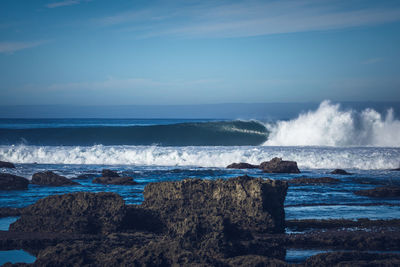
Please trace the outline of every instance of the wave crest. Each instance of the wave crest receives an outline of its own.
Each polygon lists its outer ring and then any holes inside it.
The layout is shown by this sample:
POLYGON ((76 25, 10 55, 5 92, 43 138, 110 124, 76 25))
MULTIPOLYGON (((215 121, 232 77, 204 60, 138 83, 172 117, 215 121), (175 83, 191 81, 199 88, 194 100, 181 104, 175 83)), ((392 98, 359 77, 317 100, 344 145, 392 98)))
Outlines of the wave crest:
POLYGON ((394 114, 392 109, 388 110, 385 116, 372 109, 366 109, 361 112, 353 110, 341 110, 340 104, 333 104, 329 101, 323 101, 317 110, 301 114, 295 119, 287 121, 279 121, 275 124, 268 124, 267 128, 270 132, 268 140, 262 145, 269 146, 367 146, 390 147, 400 147, 400 121, 394 118, 394 114))

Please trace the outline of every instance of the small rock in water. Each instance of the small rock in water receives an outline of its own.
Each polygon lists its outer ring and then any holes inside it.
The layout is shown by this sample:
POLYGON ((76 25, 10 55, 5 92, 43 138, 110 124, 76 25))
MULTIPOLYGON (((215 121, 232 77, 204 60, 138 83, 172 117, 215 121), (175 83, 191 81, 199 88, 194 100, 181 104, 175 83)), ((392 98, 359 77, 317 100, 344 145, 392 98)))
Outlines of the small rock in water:
POLYGON ((6 173, 0 173, 0 190, 23 190, 28 188, 29 180, 25 178, 18 176, 6 173))
POLYGON ((58 175, 51 171, 47 171, 43 172, 36 173, 32 176, 32 180, 31 183, 33 184, 49 186, 56 186, 75 185, 79 185, 79 183, 72 181, 69 179, 63 176, 58 175))
POLYGON ((242 162, 240 163, 233 163, 227 166, 226 168, 235 169, 255 169, 259 168, 259 165, 253 165, 248 163, 244 163, 242 162))
POLYGON ((323 177, 319 178, 295 178, 288 181, 290 185, 291 184, 332 184, 340 182, 340 180, 335 178, 327 177, 323 177))
POLYGON ((335 170, 331 172, 331 174, 344 175, 351 175, 351 173, 349 173, 346 171, 342 169, 335 169, 335 170))
POLYGON ((9 162, 0 161, 0 168, 15 168, 15 165, 13 163, 9 162))
POLYGON ((260 169, 267 173, 300 173, 300 171, 297 166, 297 162, 293 161, 283 161, 281 157, 280 159, 276 157, 269 161, 263 162, 260 165, 260 169))

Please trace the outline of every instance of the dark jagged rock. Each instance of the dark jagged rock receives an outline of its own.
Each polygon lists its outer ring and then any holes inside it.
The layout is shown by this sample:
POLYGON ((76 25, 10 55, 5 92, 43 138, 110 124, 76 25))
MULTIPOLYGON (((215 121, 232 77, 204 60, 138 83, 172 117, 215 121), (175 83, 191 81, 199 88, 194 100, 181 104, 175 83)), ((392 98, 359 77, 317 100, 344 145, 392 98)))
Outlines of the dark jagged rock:
POLYGON ((399 198, 400 196, 400 186, 382 186, 384 187, 378 187, 373 189, 365 190, 361 190, 353 192, 357 195, 371 197, 384 198, 399 198))
POLYGON ((331 174, 342 175, 351 175, 351 173, 349 173, 346 171, 342 169, 335 169, 335 170, 331 172, 331 174))
POLYGON ((72 178, 70 179, 72 180, 79 180, 90 179, 100 176, 96 174, 91 174, 91 173, 89 174, 83 174, 76 176, 78 177, 72 178))
POLYGON ((300 171, 297 166, 297 163, 294 161, 284 161, 280 158, 275 157, 272 160, 264 162, 261 163, 259 168, 263 170, 263 172, 270 173, 300 173, 300 171))
POLYGON ((0 168, 16 168, 14 164, 10 162, 8 162, 0 161, 0 168))
POLYGON ((282 233, 284 229, 284 213, 283 204, 287 189, 287 183, 281 181, 257 179, 245 176, 225 180, 213 180, 188 179, 178 182, 170 182, 152 183, 146 186, 144 192, 145 201, 142 206, 158 212, 160 219, 166 227, 170 236, 181 239, 185 246, 191 246, 197 249, 205 248, 227 255, 234 255, 240 251, 245 250, 238 240, 252 240, 255 233, 282 233))
POLYGON ((255 169, 259 168, 259 165, 254 165, 247 163, 233 163, 229 165, 225 168, 236 169, 255 169))
POLYGON ((243 256, 239 256, 227 259, 225 262, 229 266, 238 266, 245 267, 249 266, 266 267, 272 266, 277 267, 283 267, 290 266, 290 265, 283 261, 276 259, 258 255, 241 255, 243 256))
POLYGON ((58 175, 51 171, 44 171, 46 172, 41 172, 33 174, 31 182, 33 184, 48 186, 63 186, 76 185, 80 185, 80 184, 69 179, 63 176, 58 175))
POLYGON ((400 171, 400 168, 395 168, 397 169, 391 169, 391 171, 400 171))
POLYGON ((118 195, 114 193, 91 193, 81 192, 72 194, 58 195, 47 197, 38 201, 34 204, 24 208, 20 218, 10 226, 10 231, 33 232, 47 232, 92 234, 115 231, 120 227, 126 212, 126 208, 123 199, 118 195))
POLYGON ((98 177, 92 180, 93 183, 104 184, 123 185, 134 185, 138 184, 138 183, 134 181, 132 177, 98 177))
POLYGON ((339 179, 328 177, 323 177, 319 178, 294 178, 290 180, 288 180, 289 184, 332 184, 339 183, 340 181, 339 179))
POLYGON ((21 208, 2 207, 0 209, 0 218, 7 217, 13 217, 20 216, 21 212, 21 208))
POLYGON ((28 188, 29 180, 25 178, 18 176, 6 173, 0 173, 0 190, 23 190, 28 188))
POLYGON ((341 266, 345 267, 362 266, 400 266, 400 254, 382 253, 372 253, 352 251, 350 252, 336 252, 322 253, 312 256, 305 261, 305 266, 309 267, 316 266, 341 266))
POLYGON ((103 169, 102 172, 102 176, 105 177, 120 177, 120 176, 117 172, 107 169, 103 169))

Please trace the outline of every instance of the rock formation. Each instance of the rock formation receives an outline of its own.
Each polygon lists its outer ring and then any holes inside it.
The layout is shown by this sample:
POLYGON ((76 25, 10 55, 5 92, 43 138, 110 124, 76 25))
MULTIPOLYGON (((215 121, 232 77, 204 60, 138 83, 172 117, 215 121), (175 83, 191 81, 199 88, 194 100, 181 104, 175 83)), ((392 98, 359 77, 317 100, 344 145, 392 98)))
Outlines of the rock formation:
POLYGON ((35 173, 32 177, 31 183, 34 184, 48 186, 60 186, 79 185, 79 183, 73 181, 63 176, 58 175, 53 172, 49 171, 47 171, 43 172, 35 173))
POLYGON ((0 161, 0 168, 15 168, 15 165, 13 163, 9 162, 0 161))
POLYGON ((259 167, 259 165, 253 165, 248 163, 244 163, 242 162, 240 163, 233 163, 227 166, 226 168, 235 169, 258 169, 259 167))
POLYGON ((356 195, 373 197, 386 198, 399 198, 400 196, 400 187, 398 186, 384 186, 382 187, 378 187, 373 189, 363 190, 356 191, 354 192, 356 195))
POLYGON ((6 173, 0 173, 0 190, 23 190, 28 188, 29 180, 25 178, 18 176, 6 173))
POLYGON ((294 161, 284 161, 280 158, 276 157, 269 161, 263 162, 260 165, 260 169, 267 173, 300 173, 300 171, 297 166, 297 163, 294 161))

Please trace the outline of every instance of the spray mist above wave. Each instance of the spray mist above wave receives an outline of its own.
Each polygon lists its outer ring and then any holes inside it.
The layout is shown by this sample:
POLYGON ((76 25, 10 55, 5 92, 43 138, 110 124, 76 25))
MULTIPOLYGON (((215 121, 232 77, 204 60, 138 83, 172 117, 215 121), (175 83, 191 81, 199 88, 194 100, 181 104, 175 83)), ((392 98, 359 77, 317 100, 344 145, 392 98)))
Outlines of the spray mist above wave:
POLYGON ((267 146, 366 146, 389 147, 400 147, 400 121, 394 118, 393 110, 389 109, 385 115, 381 114, 373 109, 366 109, 361 112, 353 110, 342 110, 339 104, 333 104, 329 101, 323 101, 317 110, 301 114, 295 119, 287 121, 279 121, 275 124, 268 124, 267 128, 270 132, 268 140, 263 144, 267 146))

